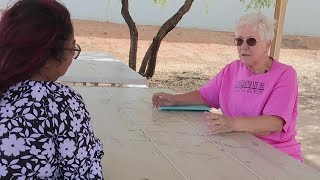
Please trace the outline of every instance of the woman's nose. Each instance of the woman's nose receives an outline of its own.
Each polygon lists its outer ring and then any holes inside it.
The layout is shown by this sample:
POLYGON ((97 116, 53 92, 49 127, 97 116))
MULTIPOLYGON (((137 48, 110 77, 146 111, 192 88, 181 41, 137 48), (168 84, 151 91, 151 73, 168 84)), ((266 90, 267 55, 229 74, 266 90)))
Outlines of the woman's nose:
POLYGON ((240 46, 240 49, 248 49, 249 47, 249 46, 246 41, 240 46))

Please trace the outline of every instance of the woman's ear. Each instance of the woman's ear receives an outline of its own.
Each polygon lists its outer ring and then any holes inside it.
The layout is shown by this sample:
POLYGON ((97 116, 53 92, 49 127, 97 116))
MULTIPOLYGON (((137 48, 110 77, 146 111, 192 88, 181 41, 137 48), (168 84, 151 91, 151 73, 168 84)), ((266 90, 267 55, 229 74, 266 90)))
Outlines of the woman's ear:
POLYGON ((266 43, 265 56, 269 56, 269 52, 271 48, 272 43, 273 42, 269 41, 266 43))
POLYGON ((270 49, 272 44, 272 41, 268 41, 267 44, 267 48, 270 49))
POLYGON ((48 59, 46 63, 43 67, 43 69, 50 69, 55 68, 60 65, 60 62, 59 62, 55 60, 49 59, 49 61, 48 59))
POLYGON ((269 41, 266 43, 266 52, 270 52, 269 51, 271 48, 272 43, 273 42, 269 41))
POLYGON ((53 66, 53 62, 51 61, 47 61, 46 64, 41 68, 45 70, 46 69, 51 69, 53 66))

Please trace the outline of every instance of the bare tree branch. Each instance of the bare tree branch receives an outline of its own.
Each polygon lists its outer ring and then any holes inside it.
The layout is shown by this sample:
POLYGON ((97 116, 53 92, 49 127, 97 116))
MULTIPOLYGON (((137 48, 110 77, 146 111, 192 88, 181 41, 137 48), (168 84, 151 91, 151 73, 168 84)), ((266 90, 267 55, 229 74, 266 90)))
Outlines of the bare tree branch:
POLYGON ((162 25, 157 34, 153 39, 153 41, 149 47, 142 62, 139 72, 139 73, 148 78, 151 78, 154 74, 156 65, 156 61, 159 48, 162 40, 171 30, 175 28, 179 21, 182 19, 183 15, 187 13, 190 9, 194 0, 186 0, 183 6, 179 9, 177 13, 176 13, 162 25), (147 67, 148 65, 147 70, 146 69, 146 65, 147 67))
POLYGON ((130 43, 129 62, 129 67, 134 70, 136 70, 136 60, 137 56, 138 38, 138 32, 135 24, 133 20, 130 15, 129 11, 129 7, 128 0, 122 0, 122 4, 121 13, 127 24, 129 28, 130 32, 130 43))

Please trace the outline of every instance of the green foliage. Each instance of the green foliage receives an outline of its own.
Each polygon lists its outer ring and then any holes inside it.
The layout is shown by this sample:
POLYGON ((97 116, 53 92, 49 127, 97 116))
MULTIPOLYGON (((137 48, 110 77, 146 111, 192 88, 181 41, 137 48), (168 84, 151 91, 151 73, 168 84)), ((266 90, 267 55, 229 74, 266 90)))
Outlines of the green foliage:
POLYGON ((213 0, 205 0, 207 1, 205 7, 205 13, 208 14, 209 12, 210 7, 213 5, 213 0))
POLYGON ((168 0, 153 0, 155 4, 157 4, 161 6, 161 7, 165 7, 167 4, 168 0))
POLYGON ((264 8, 268 8, 275 5, 275 0, 249 0, 249 3, 248 1, 247 3, 248 0, 240 0, 241 3, 246 4, 246 11, 250 9, 259 9, 257 10, 264 8))
MULTIPOLYGON (((265 8, 270 8, 270 7, 275 5, 275 0, 240 0, 240 2, 246 5, 246 11, 250 9, 254 9, 259 10, 265 8)), ((153 0, 154 3, 161 6, 161 7, 165 7, 168 3, 168 0, 153 0)), ((205 8, 205 12, 208 13, 209 9, 210 6, 212 5, 214 0, 207 0, 206 6, 205 8)))

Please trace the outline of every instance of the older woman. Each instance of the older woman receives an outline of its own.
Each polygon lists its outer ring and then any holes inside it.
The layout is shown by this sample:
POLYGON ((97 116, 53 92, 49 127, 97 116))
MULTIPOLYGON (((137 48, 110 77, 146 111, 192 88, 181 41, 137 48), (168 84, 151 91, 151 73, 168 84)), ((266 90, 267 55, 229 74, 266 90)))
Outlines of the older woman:
POLYGON ((0 179, 102 179, 101 160, 103 154, 101 142, 94 137, 89 114, 80 95, 68 86, 53 82, 65 74, 73 59, 77 58, 80 52, 80 46, 75 43, 73 28, 68 10, 55 0, 20 0, 3 13, 0 23, 0 179))
POLYGON ((223 114, 207 113, 206 117, 209 134, 212 134, 235 131, 244 131, 249 132, 278 149, 299 160, 302 160, 300 146, 300 144, 295 140, 296 130, 295 131, 297 117, 298 87, 296 71, 291 66, 283 64, 269 56, 268 54, 274 35, 274 22, 258 12, 242 16, 236 24, 235 29, 235 37, 234 42, 238 49, 239 59, 234 61, 223 68, 219 73, 203 86, 196 90, 183 94, 173 95, 160 92, 153 95, 152 99, 154 107, 178 105, 190 105, 192 104, 205 105, 219 109, 220 108, 223 114))

